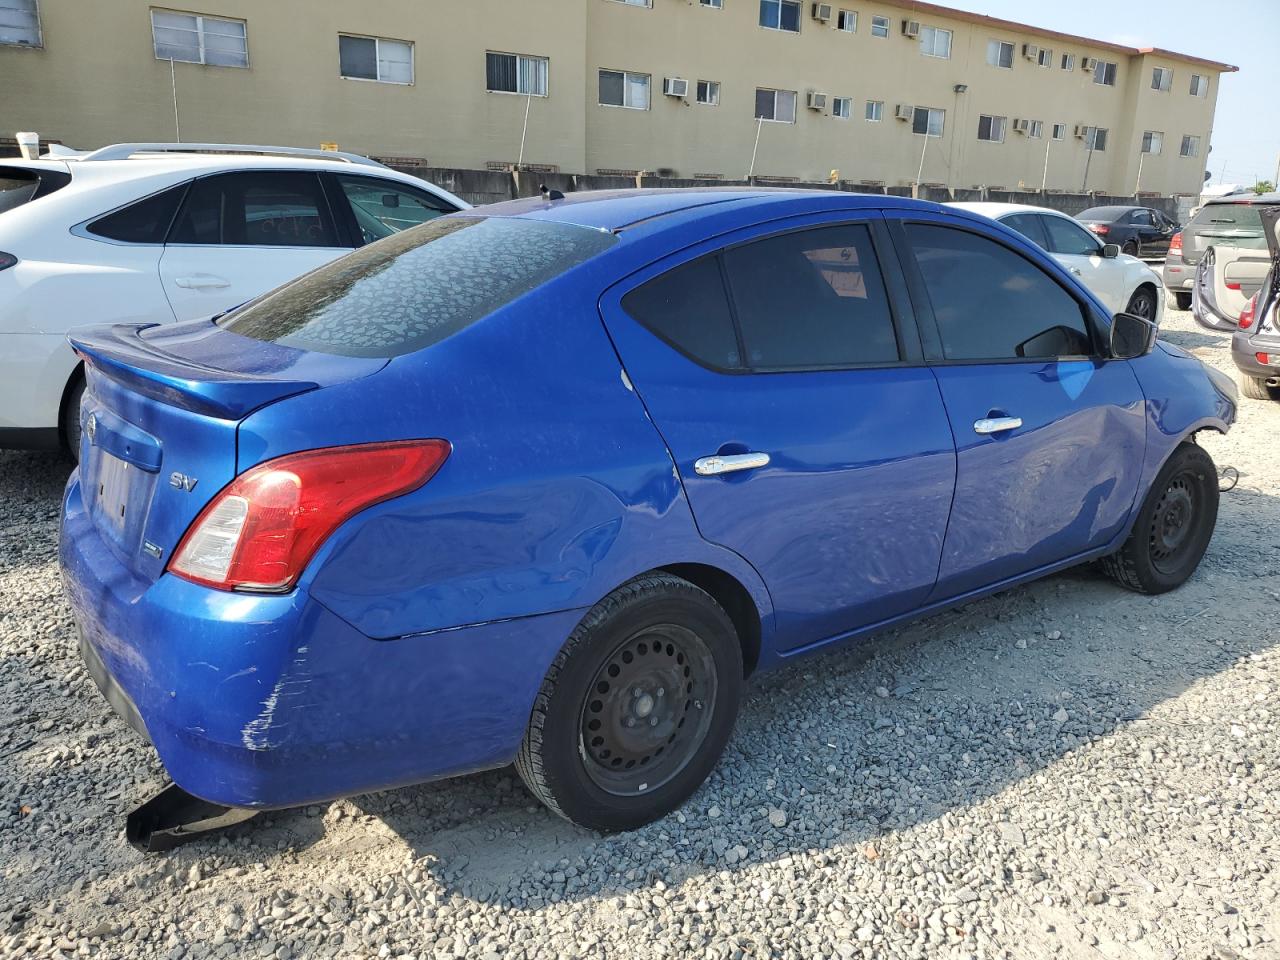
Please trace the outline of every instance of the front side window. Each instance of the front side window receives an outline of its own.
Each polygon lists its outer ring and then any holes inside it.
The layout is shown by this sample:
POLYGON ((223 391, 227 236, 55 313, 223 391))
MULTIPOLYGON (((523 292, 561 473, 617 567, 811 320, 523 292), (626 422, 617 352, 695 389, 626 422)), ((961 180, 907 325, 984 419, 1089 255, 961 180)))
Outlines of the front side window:
POLYGON ((992 39, 988 41, 987 52, 987 63, 992 66, 1007 69, 1012 69, 1014 57, 1014 43, 992 39))
POLYGON ((1055 123, 1052 127, 1052 139, 1054 140, 1061 141, 1065 139, 1066 129, 1066 125, 1062 123, 1055 123))
POLYGON ((1163 133, 1154 131, 1146 131, 1143 135, 1141 148, 1141 152, 1145 154, 1160 154, 1162 151, 1163 139, 1163 133))
POLYGON ((1051 215, 1041 215, 1048 239, 1048 250, 1055 254, 1077 256, 1097 256, 1101 251, 1101 245, 1094 235, 1073 220, 1051 215))
MULTIPOLYGON (((151 10, 155 58, 163 60, 171 60, 209 65, 244 68, 248 66, 246 23, 243 21, 158 10, 151 10)), ((8 1, 0 2, 0 14, 8 1)))
POLYGON ((1108 132, 1107 128, 1087 127, 1085 140, 1087 149, 1098 152, 1104 152, 1106 149, 1108 132))
POLYGON ((22 46, 38 47, 42 45, 39 14, 37 0, 0 0, 0 44, 10 44, 22 46))
POLYGON ((801 3, 797 0, 760 0, 759 17, 759 24, 763 27, 791 32, 800 32, 800 23, 801 3))
POLYGON ((880 101, 867 100, 865 106, 865 120, 873 122, 878 122, 882 120, 884 103, 880 101))
POLYGON ((185 183, 142 199, 99 218, 86 226, 85 230, 94 235, 124 243, 163 244, 187 188, 185 183))
POLYGON ((1190 92, 1192 96, 1201 97, 1208 97, 1209 82, 1208 77, 1200 75, 1192 74, 1190 81, 1190 92))
POLYGON ((945 110, 936 108, 914 107, 912 127, 913 134, 939 138, 943 135, 945 119, 945 110))
POLYGON ((364 243, 369 243, 436 218, 454 209, 443 201, 423 192, 404 187, 392 182, 369 177, 338 175, 337 180, 349 205, 364 243))
POLYGON ((857 12, 849 10, 840 10, 837 19, 837 26, 839 30, 846 32, 856 32, 857 26, 857 12))
POLYGON ((1042 248, 1047 249, 1047 242, 1040 215, 1035 214, 1014 214, 1002 218, 1000 222, 1021 234, 1042 248))
POLYGON ((1081 305, 1051 277, 1017 253, 985 237, 955 228, 910 223, 905 228, 926 288, 946 359, 961 361, 1048 360, 1061 357, 1090 355, 1093 351, 1081 305))
POLYGON ((1093 82, 1102 85, 1114 86, 1116 82, 1117 66, 1115 62, 1103 61, 1099 60, 1094 69, 1093 82))
POLYGON ((649 105, 650 75, 620 71, 600 69, 599 74, 599 105, 614 106, 647 111, 649 105))
POLYGON ((977 138, 981 141, 1003 142, 1005 137, 1006 118, 1001 116, 980 115, 977 138))
POLYGON ((1065 71, 1074 71, 1076 63, 1076 55, 1071 53, 1062 53, 1060 63, 1060 68, 1065 71))
POLYGON ((495 52, 486 52, 486 69, 487 89, 491 92, 512 93, 544 97, 548 95, 549 62, 548 58, 495 52))
POLYGON ((755 102, 755 118, 760 119, 779 122, 794 123, 796 118, 797 93, 793 91, 757 88, 755 102))
POLYGON ((400 233, 341 258, 228 315, 220 325, 242 336, 318 352, 359 357, 391 357, 414 352, 448 337, 613 245, 617 239, 609 233, 576 225, 502 217, 480 218, 446 217, 400 233))
POLYGON ((169 244, 313 247, 342 247, 319 177, 311 173, 262 171, 221 174, 198 179, 191 185, 168 240, 169 244))
POLYGON ((720 83, 717 81, 712 81, 698 80, 696 87, 696 102, 700 104, 709 105, 718 105, 720 98, 720 83))
POLYGON ((413 44, 408 42, 381 38, 339 35, 340 75, 345 78, 408 85, 414 82, 413 44))
POLYGON ((832 115, 838 118, 847 119, 851 118, 851 106, 852 102, 851 98, 844 98, 834 98, 832 102, 832 115))
POLYGON ((1173 72, 1170 68, 1156 67, 1153 70, 1151 87, 1156 90, 1165 92, 1170 91, 1172 86, 1173 72))
POLYGON ((952 31, 924 25, 921 30, 920 39, 920 47, 923 55, 936 58, 949 59, 951 55, 952 31))
POLYGON ((885 16, 872 16, 871 36, 878 38, 888 38, 890 31, 890 19, 885 16))
POLYGON ((1199 136, 1183 135, 1180 151, 1180 157, 1194 157, 1198 156, 1200 144, 1200 140, 1199 136))

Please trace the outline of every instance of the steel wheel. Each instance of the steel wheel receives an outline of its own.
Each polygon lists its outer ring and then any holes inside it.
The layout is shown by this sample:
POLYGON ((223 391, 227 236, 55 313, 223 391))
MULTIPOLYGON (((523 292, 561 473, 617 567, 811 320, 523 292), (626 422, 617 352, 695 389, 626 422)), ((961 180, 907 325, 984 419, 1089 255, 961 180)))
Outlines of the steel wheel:
POLYGON ((1153 566, 1162 573, 1173 573, 1182 565, 1187 546, 1192 540, 1190 533, 1194 529, 1199 496, 1198 485, 1190 472, 1184 471, 1174 476, 1159 499, 1152 514, 1150 529, 1150 553, 1153 566))

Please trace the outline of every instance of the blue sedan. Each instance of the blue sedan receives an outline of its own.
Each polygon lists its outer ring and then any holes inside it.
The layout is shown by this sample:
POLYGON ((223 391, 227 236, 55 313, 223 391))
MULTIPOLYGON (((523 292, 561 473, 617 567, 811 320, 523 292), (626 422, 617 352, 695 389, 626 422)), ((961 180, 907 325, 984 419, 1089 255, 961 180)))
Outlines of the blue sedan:
POLYGON ((745 678, 808 654, 1090 560, 1136 592, 1157 593, 1180 586, 1196 569, 1217 522, 1217 469, 1193 437, 1234 422, 1233 382, 1156 337, 1149 321, 1109 311, 1053 259, 1013 230, 963 211, 890 197, 807 191, 685 190, 603 193, 518 201, 449 216, 377 242, 212 322, 88 328, 71 336, 88 372, 80 466, 66 487, 60 559, 87 666, 118 711, 151 741, 175 783, 200 799, 238 809, 290 806, 513 764, 533 794, 558 814, 597 830, 629 829, 670 812, 692 794, 716 765, 733 727, 745 678))

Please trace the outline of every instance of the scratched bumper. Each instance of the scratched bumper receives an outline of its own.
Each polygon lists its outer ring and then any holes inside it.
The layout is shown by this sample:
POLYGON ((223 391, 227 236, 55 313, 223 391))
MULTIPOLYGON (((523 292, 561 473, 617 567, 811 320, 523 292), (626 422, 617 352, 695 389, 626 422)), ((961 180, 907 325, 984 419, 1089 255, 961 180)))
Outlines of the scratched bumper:
POLYGON ((231 807, 286 807, 505 765, 515 756, 542 676, 581 614, 573 611, 386 641, 369 639, 300 590, 282 596, 256 596, 211 590, 166 574, 152 584, 133 577, 98 534, 84 509, 75 473, 65 494, 60 547, 63 581, 91 671, 114 705, 131 704, 171 778, 192 795, 231 807))

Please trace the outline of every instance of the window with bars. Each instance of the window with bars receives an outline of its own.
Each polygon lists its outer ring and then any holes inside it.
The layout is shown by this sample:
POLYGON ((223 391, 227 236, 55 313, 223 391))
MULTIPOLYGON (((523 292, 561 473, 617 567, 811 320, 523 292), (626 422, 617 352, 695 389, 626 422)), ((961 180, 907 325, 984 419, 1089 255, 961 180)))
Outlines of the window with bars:
POLYGON ((649 109, 650 75, 623 71, 600 69, 598 76, 600 105, 622 107, 632 109, 645 110, 649 109))
POLYGON ((230 67, 248 68, 246 23, 242 21, 160 10, 151 10, 155 55, 157 59, 230 67))
POLYGON ((32 47, 42 47, 38 5, 37 0, 0 0, 0 44, 7 44, 32 47))
POLYGON ((936 58, 950 59, 953 34, 950 30, 929 26, 923 26, 920 33, 920 48, 923 55, 936 58))
POLYGON ((793 91, 764 88, 757 88, 755 99, 755 118, 764 120, 787 123, 794 123, 796 119, 797 92, 793 91))
POLYGON ((544 97, 548 95, 549 62, 548 58, 488 51, 486 57, 487 89, 491 92, 512 93, 544 97))
POLYGON ((1015 45, 1011 42, 990 39, 987 46, 987 63, 992 66, 1007 69, 1011 69, 1013 65, 1015 45))
POLYGON ((413 43, 383 38, 339 35, 340 75, 344 78, 407 85, 414 83, 413 43))
POLYGON ((1006 117, 1001 116, 981 115, 979 120, 978 133, 978 139, 982 141, 995 142, 999 143, 1004 141, 1005 137, 1006 117))

